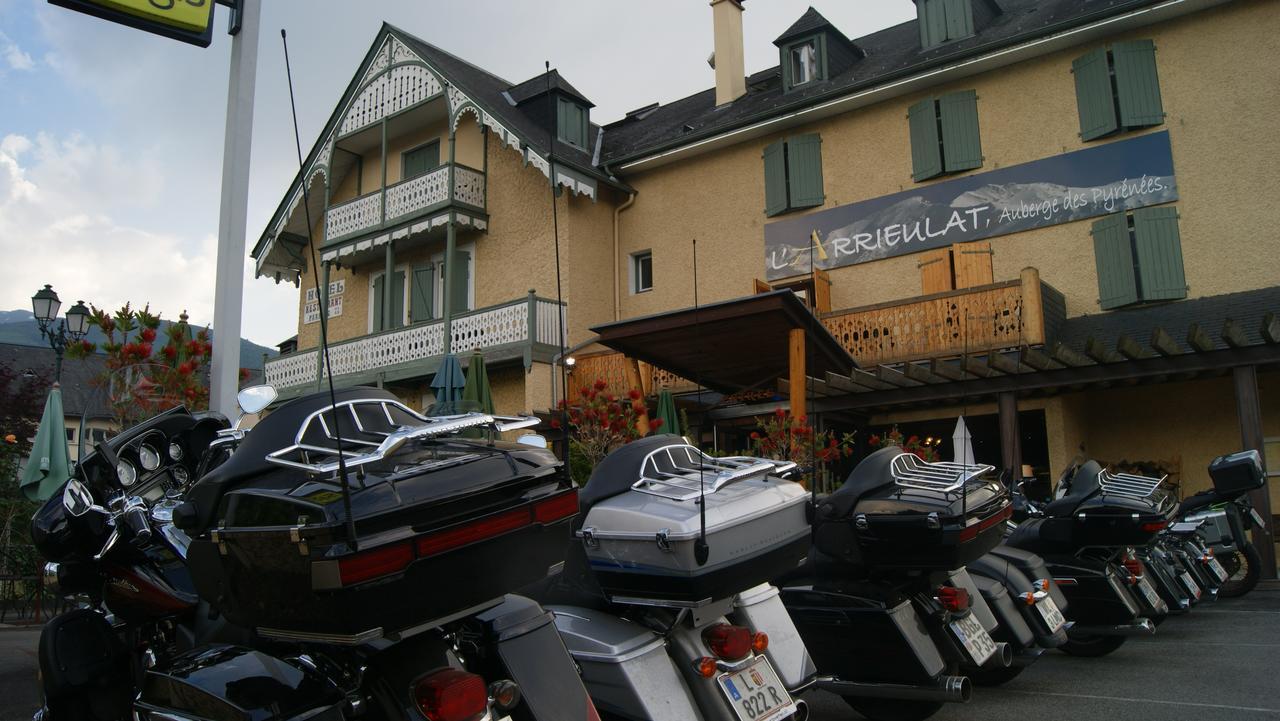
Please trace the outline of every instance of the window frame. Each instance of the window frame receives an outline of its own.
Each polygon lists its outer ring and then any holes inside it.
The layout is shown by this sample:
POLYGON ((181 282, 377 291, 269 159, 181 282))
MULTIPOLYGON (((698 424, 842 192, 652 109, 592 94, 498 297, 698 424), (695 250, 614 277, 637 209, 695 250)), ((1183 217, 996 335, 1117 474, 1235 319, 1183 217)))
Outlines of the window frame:
POLYGON ((407 180, 421 176, 431 172, 443 166, 446 162, 441 159, 440 151, 441 143, 439 138, 435 138, 401 152, 400 165, 400 169, 401 181, 407 180), (406 174, 405 170, 407 163, 407 157, 411 154, 425 149, 434 145, 436 149, 437 164, 433 166, 413 175, 406 174))
POLYGON ((780 52, 781 71, 783 80, 784 93, 805 88, 826 80, 828 75, 828 65, 825 38, 823 32, 814 34, 794 40, 783 45, 780 52), (793 52, 807 45, 812 45, 814 54, 813 73, 812 77, 802 82, 796 82, 793 76, 791 60, 793 52))
POLYGON ((1262 456, 1264 464, 1266 468, 1266 477, 1270 478, 1275 477, 1280 477, 1280 436, 1263 437, 1262 450, 1262 456), (1277 444, 1277 449, 1276 456, 1272 459, 1276 463, 1269 463, 1268 460, 1267 450, 1268 444, 1277 444))
POLYGON ((653 263, 653 253, 651 249, 647 249, 630 254, 630 290, 633 295, 650 292, 654 289, 653 263), (641 269, 647 260, 649 284, 642 287, 641 269))
POLYGON ((557 106, 557 139, 576 148, 586 150, 590 138, 588 109, 580 104, 570 99, 556 96, 557 106), (581 143, 571 137, 568 132, 570 119, 564 109, 572 108, 579 119, 574 133, 581 136, 581 143))

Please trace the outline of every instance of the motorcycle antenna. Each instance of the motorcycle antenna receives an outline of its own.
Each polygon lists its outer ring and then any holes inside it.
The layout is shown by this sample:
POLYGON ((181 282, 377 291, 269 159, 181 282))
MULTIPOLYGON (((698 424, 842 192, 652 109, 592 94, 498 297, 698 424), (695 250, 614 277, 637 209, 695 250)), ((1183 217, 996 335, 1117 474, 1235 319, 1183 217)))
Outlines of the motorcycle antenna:
MULTIPOLYGON (((699 463, 699 498, 700 534, 694 545, 694 552, 695 560, 699 566, 704 566, 709 558, 709 546, 706 540, 705 489, 704 473, 706 464, 699 463)), ((693 271, 694 329, 695 335, 701 343, 702 336, 700 332, 697 269, 697 241, 695 236, 692 240, 693 271)), ((696 393, 698 407, 702 409, 702 384, 700 377, 694 379, 697 389, 696 393)), ((700 427, 699 436, 702 436, 700 427)))
MULTIPOLYGON (((558 336, 562 398, 561 423, 565 439, 564 456, 565 468, 571 468, 570 456, 571 450, 568 403, 569 405, 566 358, 566 333, 562 294, 560 249, 558 233, 558 218, 557 185, 554 158, 554 146, 556 138, 556 102, 548 102, 549 116, 547 157, 553 227, 553 234, 555 261, 558 336)), ((549 60, 545 60, 545 86, 548 98, 551 101, 551 71, 549 60)))
POLYGON ((299 167, 299 175, 303 197, 303 206, 313 279, 315 284, 317 302, 325 305, 319 311, 320 350, 327 378, 330 401, 334 415, 333 429, 348 542, 352 551, 358 550, 358 546, 351 507, 348 473, 343 452, 340 425, 337 419, 336 396, 331 368, 327 334, 328 294, 321 292, 317 258, 312 233, 312 223, 309 210, 309 183, 305 176, 305 168, 301 151, 300 138, 288 50, 286 29, 282 28, 281 35, 295 139, 295 146, 299 167))
MULTIPOLYGON (((820 241, 815 228, 811 238, 809 249, 809 271, 811 287, 808 300, 810 311, 814 313, 817 293, 817 279, 815 271, 815 254, 819 248, 820 241)), ((810 433, 810 482, 811 504, 816 513, 817 503, 817 479, 816 433, 810 433)), ((807 413, 812 411, 813 405, 812 383, 808 371, 809 343, 805 343, 805 365, 806 369, 805 386, 806 405, 807 413)))

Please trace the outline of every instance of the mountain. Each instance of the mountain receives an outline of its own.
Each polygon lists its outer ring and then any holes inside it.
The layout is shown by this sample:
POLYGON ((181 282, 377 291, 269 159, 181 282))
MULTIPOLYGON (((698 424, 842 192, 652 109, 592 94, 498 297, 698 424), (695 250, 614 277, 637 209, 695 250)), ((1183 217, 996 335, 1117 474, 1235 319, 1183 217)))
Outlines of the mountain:
MULTIPOLYGON (((30 311, 16 310, 12 311, 0 311, 0 343, 5 343, 29 346, 47 346, 47 341, 41 337, 38 326, 30 311)), ((264 347, 242 338, 240 342, 240 367, 256 370, 263 369, 263 356, 273 357, 279 354, 276 349, 264 347)), ((101 344, 104 340, 102 333, 96 328, 90 328, 87 340, 93 343, 101 344)), ((161 320, 162 327, 158 332, 159 340, 165 338, 164 331, 170 322, 161 320)), ((192 324, 193 333, 200 328, 192 324)))

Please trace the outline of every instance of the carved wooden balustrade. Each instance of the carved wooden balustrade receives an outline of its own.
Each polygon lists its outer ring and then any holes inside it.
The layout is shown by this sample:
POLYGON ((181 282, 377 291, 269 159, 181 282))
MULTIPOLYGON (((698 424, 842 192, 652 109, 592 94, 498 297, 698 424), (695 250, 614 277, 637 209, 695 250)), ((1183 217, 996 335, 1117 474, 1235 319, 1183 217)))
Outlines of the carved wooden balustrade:
MULTIPOLYGON (((569 376, 569 398, 577 398, 582 388, 591 387, 598 379, 606 382, 606 393, 623 396, 635 386, 629 379, 627 364, 632 361, 621 353, 613 352, 601 352, 591 354, 575 356, 575 364, 569 376)), ((665 389, 676 393, 696 390, 696 384, 645 362, 637 362, 642 393, 646 395, 656 394, 665 389)))
POLYGON ((486 175, 482 171, 459 164, 446 163, 430 171, 389 185, 385 188, 331 206, 326 210, 325 241, 328 244, 385 228, 423 214, 430 213, 452 204, 483 211, 486 204, 486 175))

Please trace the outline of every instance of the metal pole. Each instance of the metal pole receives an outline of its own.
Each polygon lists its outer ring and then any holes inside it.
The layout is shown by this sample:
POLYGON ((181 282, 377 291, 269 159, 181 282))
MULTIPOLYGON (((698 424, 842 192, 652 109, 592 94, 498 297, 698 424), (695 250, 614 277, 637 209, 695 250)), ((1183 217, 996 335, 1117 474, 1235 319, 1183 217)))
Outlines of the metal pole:
POLYGON ((232 39, 224 145, 213 324, 215 330, 211 372, 210 407, 214 411, 234 418, 238 385, 249 170, 257 59, 260 6, 259 0, 240 0, 239 32, 232 39))

